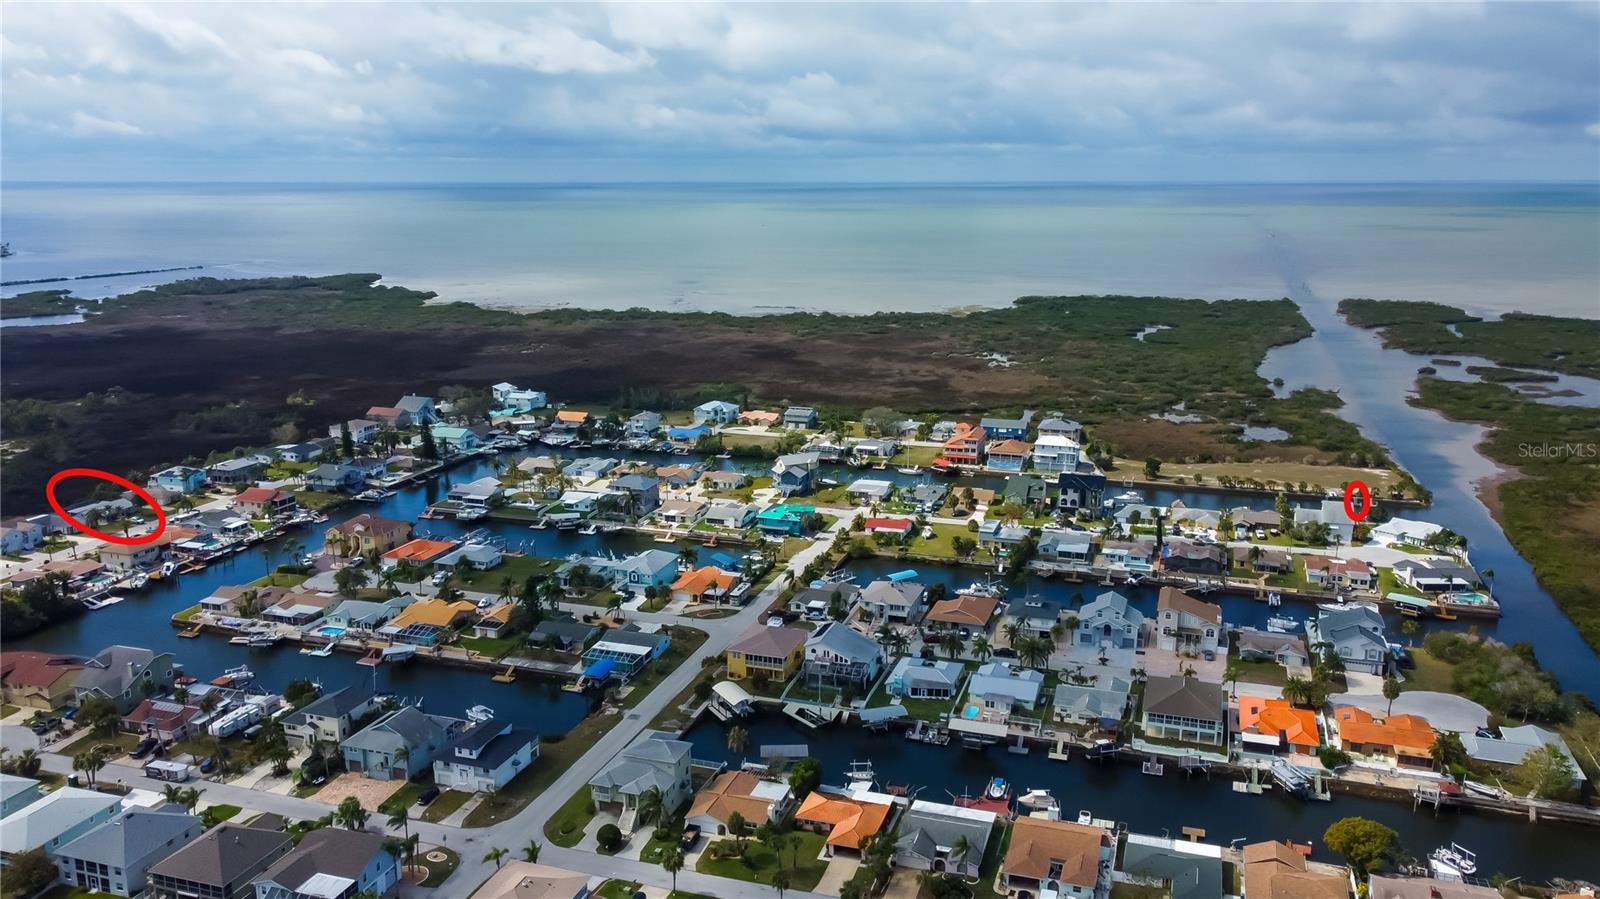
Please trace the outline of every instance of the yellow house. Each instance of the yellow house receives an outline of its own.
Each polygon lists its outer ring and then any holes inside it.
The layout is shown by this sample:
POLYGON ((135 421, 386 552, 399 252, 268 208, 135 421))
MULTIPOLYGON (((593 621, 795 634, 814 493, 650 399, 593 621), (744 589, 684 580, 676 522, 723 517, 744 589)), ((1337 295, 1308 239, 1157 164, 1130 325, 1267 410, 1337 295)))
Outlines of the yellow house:
POLYGON ((477 615, 477 605, 465 599, 453 602, 434 598, 416 602, 406 607, 390 624, 398 629, 417 624, 430 625, 441 628, 452 627, 464 620, 477 615))
POLYGON ((784 627, 757 626, 741 637, 725 651, 729 676, 736 680, 763 676, 770 680, 780 682, 785 681, 795 674, 804 659, 805 642, 808 635, 805 631, 784 627))

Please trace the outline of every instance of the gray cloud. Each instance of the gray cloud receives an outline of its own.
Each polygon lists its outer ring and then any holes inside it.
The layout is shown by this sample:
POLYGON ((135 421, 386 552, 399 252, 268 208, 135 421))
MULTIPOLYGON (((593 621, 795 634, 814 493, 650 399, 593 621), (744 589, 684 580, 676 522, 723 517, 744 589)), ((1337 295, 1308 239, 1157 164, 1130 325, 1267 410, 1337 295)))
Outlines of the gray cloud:
POLYGON ((1600 161, 1600 19, 1594 4, 1001 4, 972 5, 804 4, 777 5, 247 4, 16 4, 7 8, 3 36, 4 164, 8 178, 705 178, 961 178, 973 180, 1107 178, 1592 178, 1600 161))

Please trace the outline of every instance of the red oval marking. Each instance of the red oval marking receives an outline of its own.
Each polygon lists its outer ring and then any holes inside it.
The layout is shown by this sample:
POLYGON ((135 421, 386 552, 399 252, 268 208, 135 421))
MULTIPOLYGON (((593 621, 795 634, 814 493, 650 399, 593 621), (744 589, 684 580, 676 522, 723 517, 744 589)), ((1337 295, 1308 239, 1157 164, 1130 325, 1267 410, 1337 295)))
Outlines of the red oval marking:
POLYGON ((1356 480, 1349 483, 1346 489, 1343 502, 1346 513, 1353 522, 1359 522, 1363 520, 1370 514, 1372 507, 1372 498, 1370 490, 1364 482, 1356 480), (1362 505, 1358 515, 1352 498, 1358 493, 1362 496, 1362 505))
POLYGON ((80 532, 117 544, 135 546, 155 542, 164 532, 168 524, 164 511, 149 492, 125 478, 105 471, 91 468, 71 468, 60 471, 51 477, 45 487, 46 499, 53 510, 65 521, 80 532), (55 490, 59 482, 73 477, 88 477, 106 481, 130 490, 153 510, 157 519, 157 528, 150 533, 136 537, 121 536, 101 531, 75 519, 68 513, 55 496, 55 490))

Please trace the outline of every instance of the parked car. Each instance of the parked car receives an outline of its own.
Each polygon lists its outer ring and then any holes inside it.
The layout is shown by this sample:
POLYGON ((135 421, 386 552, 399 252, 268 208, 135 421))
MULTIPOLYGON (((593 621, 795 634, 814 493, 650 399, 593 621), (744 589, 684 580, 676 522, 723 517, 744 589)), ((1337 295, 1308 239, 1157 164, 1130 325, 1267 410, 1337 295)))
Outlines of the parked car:
POLYGON ((137 744, 130 754, 131 759, 141 760, 159 747, 159 740, 154 737, 146 737, 137 744))
POLYGON ((200 761, 199 768, 202 774, 208 774, 213 772, 216 767, 215 758, 207 757, 200 761))
POLYGON ((430 804, 440 795, 440 789, 436 786, 430 786, 417 796, 416 806, 426 806, 430 804))
POLYGON ((701 828, 697 825, 686 825, 683 830, 680 837, 680 849, 685 852, 692 850, 698 841, 701 834, 701 828))

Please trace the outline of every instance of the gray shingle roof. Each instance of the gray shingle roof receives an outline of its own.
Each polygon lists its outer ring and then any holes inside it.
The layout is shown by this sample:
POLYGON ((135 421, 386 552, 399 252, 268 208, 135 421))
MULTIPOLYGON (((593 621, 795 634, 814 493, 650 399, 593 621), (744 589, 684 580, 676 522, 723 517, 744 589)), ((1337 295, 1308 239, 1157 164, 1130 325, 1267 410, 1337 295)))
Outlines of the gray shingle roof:
POLYGON ((1144 703, 1145 713, 1185 717, 1208 721, 1222 721, 1223 694, 1219 685, 1204 683, 1194 678, 1172 677, 1150 677, 1147 682, 1144 703))
POLYGON ((134 808, 123 812, 58 849, 56 855, 99 862, 115 868, 131 867, 130 863, 146 859, 192 829, 197 834, 200 830, 200 818, 184 813, 174 805, 155 809, 134 808))
POLYGON ((808 650, 813 647, 822 647, 840 656, 853 661, 866 662, 878 657, 883 650, 876 642, 854 630, 841 622, 829 622, 824 624, 806 641, 808 650))
POLYGON ((151 867, 150 874, 214 885, 227 884, 293 844, 287 833, 225 823, 214 828, 164 860, 151 867))
POLYGON ((323 874, 357 880, 376 853, 383 852, 384 836, 377 833, 328 827, 315 830, 307 834, 295 848, 275 862, 262 873, 259 880, 268 880, 290 889, 298 888, 313 876, 323 874))

